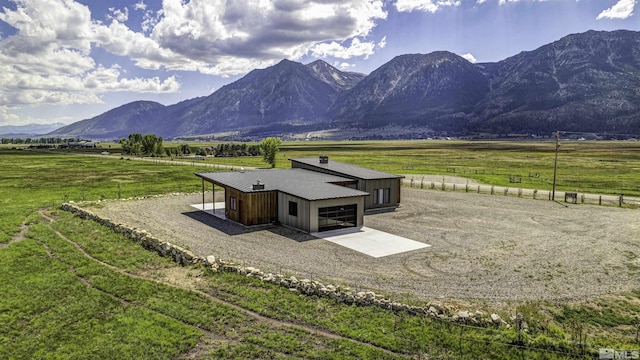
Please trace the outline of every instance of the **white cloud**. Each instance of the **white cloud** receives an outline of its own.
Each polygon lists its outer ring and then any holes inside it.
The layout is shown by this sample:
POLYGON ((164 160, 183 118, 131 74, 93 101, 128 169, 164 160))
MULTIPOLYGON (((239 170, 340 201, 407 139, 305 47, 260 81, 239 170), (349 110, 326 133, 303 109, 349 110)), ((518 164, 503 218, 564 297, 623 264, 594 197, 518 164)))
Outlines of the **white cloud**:
POLYGON ((142 1, 144 0, 140 0, 139 2, 134 4, 133 7, 134 10, 140 10, 145 11, 147 9, 147 5, 142 1))
POLYGON ((398 0, 395 5, 398 11, 401 12, 424 11, 433 13, 437 11, 443 7, 453 7, 462 5, 460 0, 398 0))
POLYGON ((120 67, 116 65, 109 68, 105 68, 101 65, 96 69, 86 75, 82 80, 85 89, 95 89, 97 93, 113 91, 128 91, 146 93, 158 93, 175 92, 179 90, 180 86, 174 75, 162 81, 157 77, 144 79, 140 78, 129 79, 121 77, 120 67))
POLYGON ((383 47, 384 49, 387 43, 386 36, 385 36, 378 42, 377 46, 382 49, 383 47))
POLYGON ((110 6, 109 11, 112 13, 106 15, 107 20, 112 21, 110 20, 115 20, 119 22, 125 22, 127 21, 129 16, 129 10, 125 6, 124 10, 118 9, 111 7, 110 6))
POLYGON ((603 11, 597 16, 596 20, 607 19, 624 19, 628 18, 633 15, 633 11, 635 6, 637 2, 636 0, 620 0, 610 8, 603 11))
POLYGON ((353 38, 349 46, 345 47, 337 42, 324 43, 314 46, 310 51, 313 56, 322 58, 329 57, 333 57, 343 59, 350 59, 350 58, 363 56, 367 58, 374 53, 375 44, 372 42, 362 42, 357 38, 353 38))
POLYGON ((148 33, 154 28, 158 21, 158 17, 154 12, 149 10, 150 11, 146 11, 143 17, 143 22, 141 23, 141 27, 143 31, 143 33, 147 34, 148 33))
POLYGON ((369 34, 376 24, 376 20, 386 18, 383 2, 379 0, 327 0, 323 1, 301 0, 294 1, 280 0, 271 1, 263 0, 240 0, 232 2, 221 0, 193 0, 186 2, 179 0, 164 0, 161 18, 152 32, 152 38, 162 47, 193 60, 217 64, 221 57, 247 58, 270 60, 286 58, 297 59, 306 53, 317 44, 329 41, 341 41, 369 34))
POLYGON ((56 0, 52 1, 32 0, 21 0, 16 3, 17 10, 13 11, 3 7, 4 12, 0 13, 0 19, 18 30, 18 35, 11 38, 18 44, 21 51, 33 51, 47 47, 53 42, 61 47, 72 48, 87 52, 90 50, 91 22, 91 14, 87 7, 70 0, 56 0))
MULTIPOLYGON (((223 77, 245 73, 255 68, 270 66, 283 58, 295 60, 309 53, 340 58, 367 57, 374 53, 376 42, 363 40, 387 14, 383 0, 189 0, 164 0, 160 11, 149 10, 143 0, 121 9, 113 7, 105 14, 91 14, 89 7, 72 0, 10 0, 16 5, 12 8, 0 8, 0 20, 17 29, 15 34, 0 38, 0 106, 22 106, 32 104, 78 104, 101 103, 100 95, 111 91, 129 91, 162 93, 179 91, 180 85, 174 76, 143 78, 125 76, 123 69, 92 59, 92 48, 99 47, 111 54, 128 58, 139 68, 162 71, 193 71, 223 77), (129 11, 144 11, 140 32, 133 31, 125 24, 129 19, 129 11), (106 22, 92 19, 106 15, 106 22)), ((378 48, 383 48, 387 42, 385 37, 377 43, 378 48)))
MULTIPOLYGON (((110 91, 128 91, 161 93, 178 91, 180 85, 174 77, 169 77, 162 81, 157 76, 149 79, 137 78, 130 79, 122 76, 119 67, 106 68, 96 63, 90 55, 92 44, 114 46, 114 41, 102 43, 99 40, 113 40, 114 36, 131 35, 129 31, 117 31, 127 27, 120 22, 129 14, 127 10, 110 9, 114 21, 108 27, 99 22, 92 21, 89 9, 85 6, 70 0, 46 0, 46 7, 42 0, 22 0, 17 2, 14 10, 3 8, 0 14, 0 19, 16 29, 17 34, 0 39, 0 106, 10 107, 32 105, 55 104, 63 105, 101 103, 98 94, 110 91)), ((121 46, 131 49, 137 46, 149 48, 154 43, 150 39, 147 43, 134 36, 123 36, 122 40, 131 42, 121 46)), ((156 51, 165 57, 170 55, 156 51)), ((145 49, 138 49, 144 55, 145 49)))
POLYGON ((226 78, 232 75, 246 73, 248 69, 265 68, 275 64, 276 60, 264 60, 264 61, 252 59, 236 58, 228 57, 230 58, 221 58, 218 64, 212 65, 206 65, 198 67, 196 70, 203 74, 219 76, 226 78))
POLYGON ((0 124, 5 123, 14 125, 20 121, 20 116, 16 115, 17 114, 12 113, 9 107, 0 105, 0 124))
POLYGON ((355 64, 351 64, 346 62, 340 62, 342 63, 336 62, 335 62, 333 66, 341 69, 342 70, 348 70, 356 66, 355 64))
MULTIPOLYGON (((538 2, 545 2, 550 0, 498 0, 498 4, 501 5, 507 4, 510 3, 514 3, 523 1, 538 2)), ((476 3, 478 4, 482 4, 486 2, 488 0, 477 0, 476 3)), ((574 1, 578 2, 581 0, 576 0, 574 1)))
POLYGON ((460 56, 465 59, 471 63, 476 63, 477 61, 477 60, 471 53, 467 53, 460 56))

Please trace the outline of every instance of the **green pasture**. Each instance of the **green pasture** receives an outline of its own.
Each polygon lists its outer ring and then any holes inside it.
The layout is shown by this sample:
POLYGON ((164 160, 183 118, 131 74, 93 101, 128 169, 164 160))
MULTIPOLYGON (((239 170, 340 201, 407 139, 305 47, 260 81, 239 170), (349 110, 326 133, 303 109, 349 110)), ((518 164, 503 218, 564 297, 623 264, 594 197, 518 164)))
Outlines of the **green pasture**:
MULTIPOLYGON (((336 160, 391 173, 408 175, 434 174, 466 177, 488 185, 519 187, 546 190, 552 189, 555 154, 555 143, 551 141, 544 142, 524 141, 519 142, 505 141, 476 141, 413 140, 409 141, 352 141, 330 142, 289 142, 282 145, 277 158, 277 168, 290 168, 289 158, 306 157, 316 157, 322 154, 336 160), (512 176, 519 177, 520 183, 511 183, 512 176)), ((557 189, 590 193, 640 196, 640 191, 640 142, 620 141, 562 141, 559 151, 557 173, 557 189)), ((267 167, 260 157, 238 157, 234 158, 208 158, 206 162, 252 167, 267 167)), ((190 147, 207 146, 206 144, 193 143, 190 147)))
MULTIPOLYGON (((331 300, 308 297, 240 275, 205 272, 198 268, 185 269, 92 222, 76 218, 57 209, 61 202, 124 198, 182 191, 200 191, 201 181, 192 174, 203 169, 195 166, 175 166, 116 158, 83 157, 67 154, 0 149, 0 358, 15 359, 171 359, 195 353, 195 358, 356 359, 430 358, 447 359, 559 359, 597 356, 597 351, 576 339, 576 323, 589 335, 588 343, 619 348, 637 348, 633 323, 640 314, 640 292, 633 292, 615 302, 598 302, 592 305, 514 304, 492 310, 507 318, 517 311, 529 322, 529 332, 483 325, 466 326, 375 308, 344 305, 331 300), (152 274, 170 270, 193 272, 204 279, 197 292, 154 281, 152 274), (264 316, 268 321, 251 316, 246 310, 264 316), (335 335, 329 337, 313 329, 335 335)), ((503 151, 532 162, 549 162, 551 154, 546 143, 523 145, 485 143, 490 149, 481 150, 481 143, 429 142, 348 142, 340 143, 294 143, 283 146, 279 167, 288 167, 288 157, 312 157, 326 153, 334 159, 397 173, 410 173, 405 164, 412 162, 414 173, 450 166, 437 164, 445 159, 470 166, 472 153, 476 160, 489 156, 493 168, 507 168, 509 154, 499 155, 503 151)), ((584 170, 595 158, 617 161, 623 171, 638 169, 638 147, 620 142, 614 150, 600 143, 590 144, 589 156, 574 156, 584 170)), ((264 166, 258 158, 212 159, 240 166, 264 166)), ((576 144, 575 152, 587 155, 586 144, 576 144)), ((569 144, 564 144, 565 160, 571 153, 569 144)))

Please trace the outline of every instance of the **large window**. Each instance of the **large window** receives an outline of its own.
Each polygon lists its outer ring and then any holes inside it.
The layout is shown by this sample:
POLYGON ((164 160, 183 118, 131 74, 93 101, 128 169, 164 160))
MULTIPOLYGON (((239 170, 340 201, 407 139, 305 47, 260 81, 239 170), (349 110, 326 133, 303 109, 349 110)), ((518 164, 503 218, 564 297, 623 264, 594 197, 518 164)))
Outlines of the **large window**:
POLYGON ((381 188, 379 189, 374 189, 373 192, 373 204, 375 205, 382 204, 386 204, 390 203, 390 188, 381 188))
POLYGON ((289 215, 292 216, 298 216, 298 206, 297 202, 289 201, 289 215))
POLYGON ((230 197, 230 202, 229 206, 231 210, 237 210, 237 199, 234 197, 230 197))

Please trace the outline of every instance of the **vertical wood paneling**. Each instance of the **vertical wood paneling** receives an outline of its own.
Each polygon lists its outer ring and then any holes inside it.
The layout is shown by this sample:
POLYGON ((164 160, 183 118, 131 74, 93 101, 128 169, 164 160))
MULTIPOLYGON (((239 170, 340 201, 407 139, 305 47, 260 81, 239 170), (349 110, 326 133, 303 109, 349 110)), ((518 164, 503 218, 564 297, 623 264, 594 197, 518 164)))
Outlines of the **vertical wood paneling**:
POLYGON ((246 193, 230 188, 225 188, 225 207, 227 211, 227 219, 249 226, 252 225, 265 224, 270 223, 277 219, 277 192, 273 191, 259 192, 252 192, 246 193), (234 196, 237 200, 237 210, 230 210, 230 198, 234 196))

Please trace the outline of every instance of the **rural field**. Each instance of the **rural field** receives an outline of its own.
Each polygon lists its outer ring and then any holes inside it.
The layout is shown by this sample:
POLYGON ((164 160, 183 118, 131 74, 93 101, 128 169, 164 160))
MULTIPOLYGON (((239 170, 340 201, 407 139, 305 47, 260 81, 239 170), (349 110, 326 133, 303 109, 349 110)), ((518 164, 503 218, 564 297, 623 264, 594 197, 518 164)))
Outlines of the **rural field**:
MULTIPOLYGON (((277 227, 249 231, 193 213, 188 204, 198 202, 201 183, 193 174, 204 170, 194 162, 190 165, 131 160, 127 157, 87 157, 72 153, 40 152, 0 148, 0 269, 0 358, 133 358, 156 359, 218 358, 339 359, 355 358, 466 359, 559 359, 597 357, 601 347, 638 351, 640 324, 640 248, 638 211, 632 203, 619 206, 572 205, 509 196, 404 188, 402 206, 395 212, 366 216, 365 225, 431 244, 430 248, 373 260, 318 239, 277 227), (245 276, 197 267, 182 267, 93 222, 76 218, 58 209, 66 201, 79 202, 91 210, 144 229, 162 239, 186 246, 200 255, 215 255, 269 271, 295 274, 374 291, 397 301, 418 305, 439 304, 442 308, 475 312, 480 320, 497 313, 510 326, 499 326, 490 321, 458 322, 371 307, 342 304, 330 299, 310 297, 245 276)), ((553 176, 554 144, 539 142, 394 141, 390 142, 285 143, 278 155, 277 167, 288 168, 287 158, 328 155, 333 159, 392 173, 465 177, 482 184, 514 186, 510 179, 519 175, 522 188, 549 190, 553 176)), ((558 166, 558 189, 603 194, 639 196, 640 144, 636 142, 565 142, 561 147, 558 166)), ((239 167, 265 167, 258 156, 197 161, 239 167)), ((118 154, 113 144, 108 151, 118 154)))

